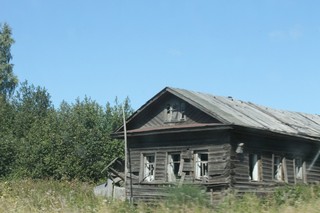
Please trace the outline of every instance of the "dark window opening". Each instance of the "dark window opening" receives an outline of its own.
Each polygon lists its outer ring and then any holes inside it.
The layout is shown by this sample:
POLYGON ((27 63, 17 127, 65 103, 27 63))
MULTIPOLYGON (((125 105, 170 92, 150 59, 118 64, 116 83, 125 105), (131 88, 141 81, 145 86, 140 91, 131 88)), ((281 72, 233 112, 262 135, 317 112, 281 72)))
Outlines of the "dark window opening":
POLYGON ((165 110, 165 122, 182 122, 186 120, 185 110, 186 106, 185 103, 179 103, 181 104, 175 103, 171 104, 167 104, 165 110))
POLYGON ((181 103, 180 109, 181 115, 181 120, 185 120, 186 119, 185 110, 185 103, 181 103))
POLYGON ((262 180, 261 175, 262 177, 262 171, 261 173, 262 168, 261 161, 261 156, 256 154, 250 154, 249 157, 249 176, 251 181, 260 181, 262 180))

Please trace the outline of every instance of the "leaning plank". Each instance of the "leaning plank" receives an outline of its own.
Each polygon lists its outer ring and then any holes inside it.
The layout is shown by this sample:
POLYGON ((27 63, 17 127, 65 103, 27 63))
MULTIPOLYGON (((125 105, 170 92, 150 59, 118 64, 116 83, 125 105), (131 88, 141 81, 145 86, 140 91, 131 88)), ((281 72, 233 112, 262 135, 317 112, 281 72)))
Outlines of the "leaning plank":
POLYGON ((184 181, 186 173, 182 172, 181 178, 179 182, 178 187, 181 187, 184 181))

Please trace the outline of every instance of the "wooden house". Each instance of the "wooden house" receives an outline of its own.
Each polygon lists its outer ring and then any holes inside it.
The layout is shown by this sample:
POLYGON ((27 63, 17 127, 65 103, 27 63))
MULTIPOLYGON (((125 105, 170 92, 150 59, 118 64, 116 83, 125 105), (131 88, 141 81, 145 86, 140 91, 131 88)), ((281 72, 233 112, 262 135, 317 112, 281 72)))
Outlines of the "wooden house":
MULTIPOLYGON (((128 145, 128 166, 127 197, 136 200, 152 200, 166 195, 163 189, 168 186, 186 184, 197 184, 205 186, 213 202, 230 192, 240 193, 247 192, 265 193, 271 191, 276 187, 288 184, 313 183, 320 181, 320 162, 318 158, 320 153, 320 116, 310 114, 286 111, 273 109, 248 102, 236 100, 231 97, 223 97, 185 90, 167 87, 154 96, 131 116, 126 122, 128 145)), ((124 128, 120 127, 113 136, 120 138, 124 136, 124 128)))

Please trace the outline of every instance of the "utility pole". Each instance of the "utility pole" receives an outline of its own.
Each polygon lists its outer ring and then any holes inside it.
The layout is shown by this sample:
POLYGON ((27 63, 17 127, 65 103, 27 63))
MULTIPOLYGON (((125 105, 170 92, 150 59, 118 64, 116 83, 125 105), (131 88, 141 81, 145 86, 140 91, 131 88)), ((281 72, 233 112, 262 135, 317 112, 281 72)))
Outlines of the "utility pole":
POLYGON ((125 185, 125 199, 127 199, 127 181, 128 167, 127 169, 128 161, 127 144, 127 138, 126 121, 124 107, 125 106, 122 106, 123 116, 123 123, 124 135, 125 151, 125 181, 124 179, 125 185))

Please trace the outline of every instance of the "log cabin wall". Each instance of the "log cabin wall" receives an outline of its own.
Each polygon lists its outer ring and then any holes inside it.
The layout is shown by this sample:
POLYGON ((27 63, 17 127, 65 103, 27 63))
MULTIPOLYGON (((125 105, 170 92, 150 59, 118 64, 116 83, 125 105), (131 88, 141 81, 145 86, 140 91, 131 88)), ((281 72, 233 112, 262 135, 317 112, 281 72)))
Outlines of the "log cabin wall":
MULTIPOLYGON (((320 162, 318 158, 320 154, 319 144, 320 116, 276 110, 246 102, 235 100, 231 97, 227 98, 173 88, 165 88, 133 114, 127 121, 130 177, 127 189, 127 195, 131 192, 134 200, 152 200, 166 196, 165 190, 167 186, 188 183, 204 185, 211 196, 211 200, 219 199, 231 188, 237 193, 252 192, 265 193, 273 191, 275 187, 287 184, 312 183, 320 181, 320 162)), ((120 127, 115 135, 123 137, 123 127, 120 127)))
POLYGON ((310 141, 283 135, 269 135, 265 133, 253 134, 238 131, 231 135, 231 139, 232 148, 231 155, 231 166, 232 170, 231 185, 235 192, 241 194, 247 192, 265 193, 273 191, 277 186, 281 186, 288 184, 313 183, 320 180, 320 160, 316 157, 320 147, 315 143, 310 141), (243 153, 237 153, 238 144, 243 144, 243 153), (315 162, 312 167, 311 165, 314 160, 315 162))
POLYGON ((132 188, 132 197, 134 201, 148 201, 157 199, 166 196, 165 190, 169 185, 190 184, 199 184, 207 187, 207 191, 210 195, 213 203, 225 195, 225 191, 230 184, 231 177, 230 176, 230 155, 231 151, 230 138, 230 132, 227 130, 220 130, 216 131, 191 133, 193 132, 186 132, 182 134, 165 134, 154 136, 155 135, 134 137, 129 139, 129 170, 131 177, 132 185, 128 181, 127 190, 127 194, 129 198, 132 188), (151 160, 147 163, 154 169, 152 178, 145 177, 145 171, 147 157, 151 160), (174 177, 170 177, 170 173, 175 173, 174 177))
MULTIPOLYGON (((134 137, 130 138, 129 154, 133 196, 134 201, 148 201, 166 197, 165 188, 171 185, 188 184, 198 184, 206 187, 213 203, 220 201, 231 190, 238 195, 248 192, 251 192, 263 194, 273 192, 276 187, 288 184, 293 184, 315 183, 320 181, 320 174, 319 145, 310 141, 288 136, 263 133, 255 134, 251 134, 244 131, 222 130, 214 131, 190 132, 142 136, 134 137), (179 164, 183 161, 183 166, 181 170, 183 177, 179 177, 174 181, 169 181, 168 176, 169 154, 180 154, 179 164), (154 154, 154 180, 149 182, 143 180, 143 155, 154 154), (196 178, 196 161, 195 157, 198 153, 208 153, 207 158, 203 159, 207 162, 208 169, 206 177, 196 178), (253 178, 253 163, 252 162, 256 154, 256 161, 259 161, 257 176, 253 178), (243 153, 237 153, 237 148, 240 143, 244 144, 243 149, 243 153), (280 168, 280 173, 275 171, 280 168)), ((128 196, 130 196, 130 191, 129 183, 127 189, 128 196)))

